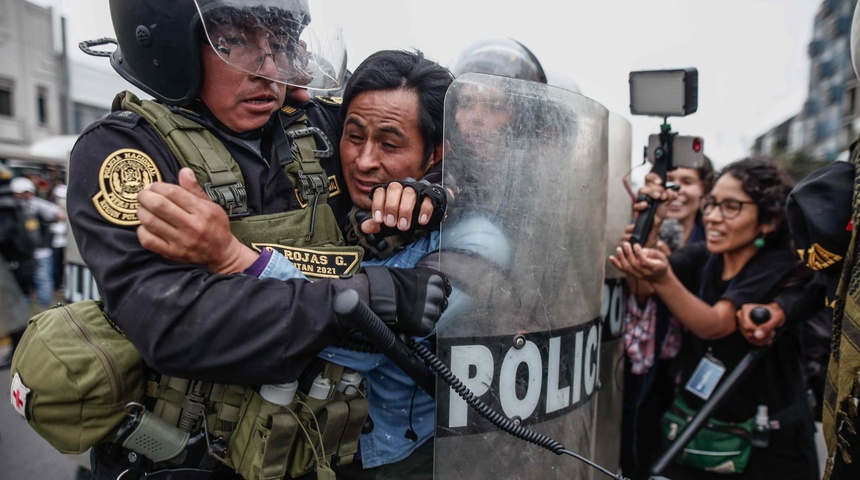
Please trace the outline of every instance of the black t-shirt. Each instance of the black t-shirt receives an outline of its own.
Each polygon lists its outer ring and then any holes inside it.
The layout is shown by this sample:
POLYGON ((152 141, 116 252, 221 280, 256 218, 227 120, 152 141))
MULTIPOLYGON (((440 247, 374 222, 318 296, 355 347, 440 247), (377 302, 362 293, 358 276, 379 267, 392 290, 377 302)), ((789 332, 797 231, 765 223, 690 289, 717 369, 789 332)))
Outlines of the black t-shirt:
MULTIPOLYGON (((756 254, 735 277, 727 280, 721 278, 723 264, 722 255, 711 255, 704 244, 696 244, 677 250, 670 258, 672 268, 685 287, 711 305, 722 299, 730 300, 737 308, 746 303, 770 303, 788 280, 796 275, 798 259, 788 248, 766 246, 756 254)), ((759 361, 716 411, 714 417, 728 421, 744 421, 754 416, 758 404, 766 404, 771 415, 797 403, 803 391, 797 324, 787 324, 784 328, 788 329, 764 354, 759 361)), ((684 390, 685 385, 706 352, 718 360, 727 368, 721 380, 726 380, 733 368, 756 346, 750 345, 738 330, 725 337, 714 340, 702 340, 688 331, 684 338, 681 355, 681 382, 679 388, 688 404, 697 409, 703 405, 703 399, 684 390)))

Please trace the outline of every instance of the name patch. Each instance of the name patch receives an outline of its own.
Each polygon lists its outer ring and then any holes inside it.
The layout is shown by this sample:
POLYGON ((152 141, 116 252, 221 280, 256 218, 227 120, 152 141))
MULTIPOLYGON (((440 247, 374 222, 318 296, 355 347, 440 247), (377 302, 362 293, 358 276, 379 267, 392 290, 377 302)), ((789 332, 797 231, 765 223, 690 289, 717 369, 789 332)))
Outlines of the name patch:
POLYGON ((289 260, 305 275, 312 278, 337 278, 342 275, 354 273, 361 259, 359 251, 351 250, 338 250, 332 249, 318 250, 311 248, 300 248, 267 243, 252 243, 251 247, 259 251, 269 248, 282 254, 289 260))
POLYGON ((161 181, 161 175, 154 161, 147 155, 139 150, 131 149, 121 149, 114 152, 104 160, 99 173, 99 180, 100 190, 93 198, 93 202, 98 212, 108 221, 115 224, 125 226, 132 226, 141 224, 136 212, 139 206, 137 197, 139 192, 151 183, 161 181))

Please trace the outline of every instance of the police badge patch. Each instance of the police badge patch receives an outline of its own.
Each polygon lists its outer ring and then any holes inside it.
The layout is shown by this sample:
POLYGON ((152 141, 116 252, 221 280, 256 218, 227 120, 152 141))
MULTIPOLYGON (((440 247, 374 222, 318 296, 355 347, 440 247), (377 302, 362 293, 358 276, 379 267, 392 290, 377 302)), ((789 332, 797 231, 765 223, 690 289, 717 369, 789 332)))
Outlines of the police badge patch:
POLYGON ((137 209, 139 205, 137 198, 138 193, 151 183, 161 181, 161 174, 153 160, 141 151, 133 149, 121 149, 114 152, 104 160, 99 173, 100 190, 93 198, 93 203, 103 218, 114 224, 126 226, 138 225, 137 209))

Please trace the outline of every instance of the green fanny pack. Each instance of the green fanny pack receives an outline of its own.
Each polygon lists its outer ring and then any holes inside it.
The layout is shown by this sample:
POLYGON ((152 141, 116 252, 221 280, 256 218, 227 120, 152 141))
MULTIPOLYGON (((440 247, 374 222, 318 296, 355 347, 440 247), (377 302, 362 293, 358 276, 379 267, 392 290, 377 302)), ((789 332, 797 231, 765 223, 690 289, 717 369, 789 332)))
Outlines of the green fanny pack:
MULTIPOLYGON (((754 417, 745 422, 739 423, 727 422, 712 418, 698 432, 675 459, 676 464, 711 472, 727 474, 742 474, 748 463, 752 449, 752 429, 755 421, 754 417)), ((674 401, 661 419, 664 447, 668 447, 687 426, 697 412, 689 407, 680 395, 676 394, 674 401)))
POLYGON ((132 344, 113 325, 102 311, 100 302, 87 300, 47 310, 31 318, 13 357, 10 375, 13 408, 26 419, 30 426, 60 452, 68 454, 79 454, 96 444, 113 438, 114 433, 126 417, 125 405, 144 400, 144 367, 142 359, 132 344))

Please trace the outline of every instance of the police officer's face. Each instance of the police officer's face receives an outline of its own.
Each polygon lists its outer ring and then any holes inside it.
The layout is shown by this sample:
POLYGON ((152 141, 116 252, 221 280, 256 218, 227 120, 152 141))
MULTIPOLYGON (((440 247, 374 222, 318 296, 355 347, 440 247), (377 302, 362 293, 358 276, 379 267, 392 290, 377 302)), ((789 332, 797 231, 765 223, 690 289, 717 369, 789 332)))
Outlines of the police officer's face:
MULTIPOLYGON (((268 80, 259 76, 240 72, 226 63, 209 47, 203 47, 203 63, 204 75, 199 97, 211 111, 227 128, 239 133, 250 131, 264 126, 272 114, 283 104, 285 96, 285 85, 268 80)), ((261 75, 275 68, 272 58, 266 58, 260 69, 261 75)))
POLYGON ((371 201, 368 195, 374 185, 392 180, 401 180, 407 177, 421 178, 431 166, 441 160, 442 147, 437 147, 427 163, 423 162, 424 144, 418 125, 418 96, 413 90, 400 89, 381 91, 367 91, 356 96, 350 105, 345 121, 340 147, 341 160, 347 187, 354 204, 360 208, 370 210, 371 201))

